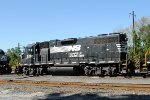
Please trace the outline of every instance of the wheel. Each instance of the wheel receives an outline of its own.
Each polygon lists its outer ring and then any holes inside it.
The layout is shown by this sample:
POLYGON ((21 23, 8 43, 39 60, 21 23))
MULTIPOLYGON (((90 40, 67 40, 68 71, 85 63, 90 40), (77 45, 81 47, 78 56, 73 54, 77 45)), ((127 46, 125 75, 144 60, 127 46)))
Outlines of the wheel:
POLYGON ((44 74, 44 70, 43 69, 40 71, 40 75, 43 75, 44 74))
POLYGON ((117 76, 117 69, 114 69, 113 72, 113 76, 117 76))
POLYGON ((0 75, 3 74, 3 68, 4 67, 0 66, 0 75))
POLYGON ((33 69, 33 73, 32 73, 34 77, 37 73, 37 70, 35 69, 33 69))
POLYGON ((90 75, 95 76, 96 74, 95 70, 92 70, 90 75))
MULTIPOLYGON (((22 66, 17 66, 15 69, 15 73, 18 74, 23 74, 24 72, 24 70, 22 66)), ((12 72, 12 69, 11 70, 12 72)))
MULTIPOLYGON (((92 75, 92 67, 90 66, 86 66, 84 69, 85 76, 86 75, 92 75)), ((93 73, 94 73, 94 72, 93 71, 93 73)))
POLYGON ((144 75, 143 78, 146 78, 146 75, 144 75))
POLYGON ((23 70, 23 72, 25 75, 29 75, 29 68, 26 68, 26 66, 23 70))
POLYGON ((111 67, 107 70, 109 71, 109 75, 110 77, 113 76, 113 72, 111 67))
POLYGON ((8 65, 7 72, 9 74, 11 74, 12 70, 13 69, 9 66, 8 65))
POLYGON ((25 75, 29 75, 29 70, 26 70, 25 75))

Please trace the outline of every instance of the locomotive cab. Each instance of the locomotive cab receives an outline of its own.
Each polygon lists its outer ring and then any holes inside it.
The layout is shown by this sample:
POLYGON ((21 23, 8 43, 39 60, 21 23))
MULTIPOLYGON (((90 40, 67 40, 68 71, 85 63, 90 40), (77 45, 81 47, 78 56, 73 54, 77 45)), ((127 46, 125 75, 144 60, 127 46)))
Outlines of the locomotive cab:
POLYGON ((34 45, 36 44, 30 44, 26 46, 23 54, 22 57, 20 64, 21 65, 32 65, 33 64, 34 54, 34 45))

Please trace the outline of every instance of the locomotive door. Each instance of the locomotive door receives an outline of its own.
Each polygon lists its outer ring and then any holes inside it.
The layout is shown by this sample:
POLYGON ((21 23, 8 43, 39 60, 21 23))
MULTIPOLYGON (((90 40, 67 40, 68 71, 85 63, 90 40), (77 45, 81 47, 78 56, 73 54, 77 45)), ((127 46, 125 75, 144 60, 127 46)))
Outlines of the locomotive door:
POLYGON ((40 52, 39 43, 37 43, 34 48, 34 52, 35 58, 34 56, 35 60, 34 58, 35 62, 35 63, 39 63, 41 60, 40 52))

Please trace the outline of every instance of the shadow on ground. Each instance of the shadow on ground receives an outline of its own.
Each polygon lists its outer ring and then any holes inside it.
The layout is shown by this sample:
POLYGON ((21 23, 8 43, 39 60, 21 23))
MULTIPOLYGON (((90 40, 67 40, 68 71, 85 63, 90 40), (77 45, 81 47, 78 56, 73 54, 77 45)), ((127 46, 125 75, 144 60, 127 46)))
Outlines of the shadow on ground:
MULTIPOLYGON (((146 100, 150 100, 150 95, 138 95, 134 94, 122 95, 111 96, 111 94, 108 98, 108 96, 101 96, 95 93, 82 93, 70 95, 69 96, 62 93, 54 93, 46 95, 46 99, 45 97, 44 100, 146 100)), ((37 99, 39 100, 43 100, 43 99, 37 99)))

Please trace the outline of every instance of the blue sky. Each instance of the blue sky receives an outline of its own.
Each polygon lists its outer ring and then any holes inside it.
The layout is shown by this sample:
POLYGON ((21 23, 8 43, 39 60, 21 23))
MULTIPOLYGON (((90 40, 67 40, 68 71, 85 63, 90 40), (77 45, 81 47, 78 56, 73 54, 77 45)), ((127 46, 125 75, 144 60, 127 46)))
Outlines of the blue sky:
POLYGON ((137 20, 144 16, 150 17, 150 13, 149 8, 150 0, 0 0, 0 48, 6 50, 17 46, 18 42, 22 45, 26 45, 30 43, 50 40, 55 39, 62 39, 74 37, 81 37, 94 35, 114 32, 114 31, 130 26, 132 21, 131 16, 129 18, 129 13, 134 10, 136 14, 136 20, 137 20))

